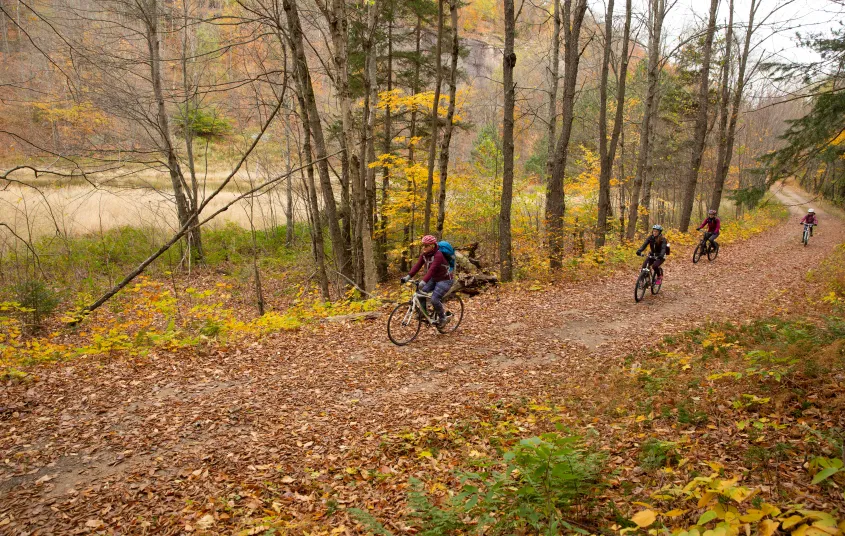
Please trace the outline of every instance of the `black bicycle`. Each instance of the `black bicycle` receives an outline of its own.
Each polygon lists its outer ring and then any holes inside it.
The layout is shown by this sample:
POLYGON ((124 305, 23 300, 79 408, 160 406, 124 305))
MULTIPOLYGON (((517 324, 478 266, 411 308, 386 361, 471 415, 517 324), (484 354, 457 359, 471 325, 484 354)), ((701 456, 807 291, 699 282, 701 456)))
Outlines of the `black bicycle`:
POLYGON ((421 281, 409 281, 414 287, 415 291, 410 301, 397 305, 391 313, 388 320, 387 327, 388 337, 394 344, 401 346, 411 343, 417 336, 423 323, 433 326, 442 334, 454 332, 461 323, 464 313, 464 303, 458 294, 454 293, 447 294, 442 301, 444 307, 446 319, 443 324, 438 324, 435 318, 435 313, 430 302, 431 293, 420 292, 421 281))
POLYGON ((705 231, 700 242, 695 249, 693 255, 693 263, 697 263, 702 256, 706 255, 711 262, 717 258, 719 250, 719 246, 718 244, 714 246, 709 240, 712 235, 712 233, 705 231))
POLYGON ((658 294, 662 285, 656 283, 656 272, 651 268, 657 256, 650 252, 644 262, 637 280, 634 293, 635 302, 640 302, 644 297, 647 288, 650 288, 653 295, 658 294))
POLYGON ((809 223, 804 223, 804 228, 802 238, 802 242, 805 247, 808 245, 809 238, 810 238, 812 226, 813 228, 815 224, 809 223))

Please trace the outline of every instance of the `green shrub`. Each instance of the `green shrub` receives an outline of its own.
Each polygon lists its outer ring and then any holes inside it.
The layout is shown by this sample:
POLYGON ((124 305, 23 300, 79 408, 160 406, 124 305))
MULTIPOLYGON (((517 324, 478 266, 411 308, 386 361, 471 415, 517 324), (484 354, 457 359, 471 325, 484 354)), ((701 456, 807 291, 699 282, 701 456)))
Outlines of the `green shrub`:
MULTIPOLYGON (((533 533, 555 535, 565 531, 583 531, 566 521, 586 512, 592 500, 602 488, 600 473, 603 463, 603 456, 587 449, 579 438, 550 433, 520 441, 513 449, 505 453, 502 462, 487 460, 479 462, 480 471, 459 474, 462 484, 461 489, 442 506, 435 505, 425 493, 419 480, 411 479, 412 492, 408 496, 412 512, 408 523, 418 529, 418 534, 429 536, 471 531, 481 534, 498 534, 533 533), (504 467, 500 472, 494 467, 504 467)), ((350 511, 363 526, 377 534, 391 534, 370 515, 360 510, 350 511)))
POLYGON ((24 308, 29 319, 28 325, 32 328, 39 329, 42 325, 44 318, 54 312, 60 301, 58 294, 50 287, 40 280, 26 280, 14 286, 14 292, 16 297, 16 301, 24 308))

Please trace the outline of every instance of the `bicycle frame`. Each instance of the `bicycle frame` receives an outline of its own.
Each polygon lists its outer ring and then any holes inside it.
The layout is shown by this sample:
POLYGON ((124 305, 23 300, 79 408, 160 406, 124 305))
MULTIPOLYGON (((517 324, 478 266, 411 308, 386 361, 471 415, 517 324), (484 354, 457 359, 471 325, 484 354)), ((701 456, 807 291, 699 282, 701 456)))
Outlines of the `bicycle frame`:
POLYGON ((409 307, 408 311, 403 318, 403 324, 408 323, 412 320, 413 312, 418 311, 429 324, 433 323, 433 322, 423 308, 420 298, 430 298, 431 294, 425 294, 420 291, 420 281, 411 281, 415 289, 412 299, 411 307, 409 307))
POLYGON ((641 268, 641 273, 647 273, 651 276, 653 272, 652 266, 653 262, 657 259, 655 255, 651 253, 649 253, 644 260, 642 270, 641 268))

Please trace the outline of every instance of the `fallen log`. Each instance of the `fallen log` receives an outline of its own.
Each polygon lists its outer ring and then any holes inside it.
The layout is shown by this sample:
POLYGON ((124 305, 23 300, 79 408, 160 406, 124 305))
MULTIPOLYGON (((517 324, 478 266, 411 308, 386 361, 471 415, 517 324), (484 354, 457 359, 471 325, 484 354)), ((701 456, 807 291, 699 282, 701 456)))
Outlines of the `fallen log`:
POLYGON ((367 312, 361 312, 328 317, 322 320, 325 322, 336 323, 347 321, 360 320, 372 320, 381 317, 385 313, 378 311, 371 311, 367 312))
POLYGON ((499 282, 497 275, 488 271, 483 269, 481 262, 476 257, 476 252, 480 243, 476 242, 456 249, 456 276, 455 281, 446 296, 459 292, 465 294, 472 296, 480 294, 486 286, 495 285, 499 282))

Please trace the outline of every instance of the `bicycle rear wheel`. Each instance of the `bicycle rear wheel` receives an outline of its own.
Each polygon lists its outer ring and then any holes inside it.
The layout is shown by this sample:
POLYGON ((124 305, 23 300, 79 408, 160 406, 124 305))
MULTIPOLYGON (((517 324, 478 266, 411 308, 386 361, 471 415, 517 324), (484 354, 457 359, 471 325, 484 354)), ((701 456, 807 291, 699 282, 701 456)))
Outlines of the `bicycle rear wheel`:
POLYGON ((700 259, 702 255, 703 251, 703 247, 701 243, 699 243, 694 251, 692 261, 693 259, 693 263, 697 263, 700 259))
POLYGON ((399 346, 408 344, 414 340, 420 331, 422 320, 419 313, 414 310, 413 302, 406 302, 396 306, 389 316, 387 327, 388 337, 393 343, 399 346))
POLYGON ((649 274, 641 273, 637 280, 634 292, 635 302, 640 302, 644 298, 649 279, 649 274))
POLYGON ((442 302, 447 316, 451 315, 449 321, 445 326, 437 328, 440 333, 445 334, 454 332, 461 323, 464 313, 464 305, 460 296, 455 293, 442 302))
POLYGON ((707 250, 707 254, 708 260, 712 261, 716 259, 718 255, 719 249, 719 247, 715 247, 711 245, 707 250))

